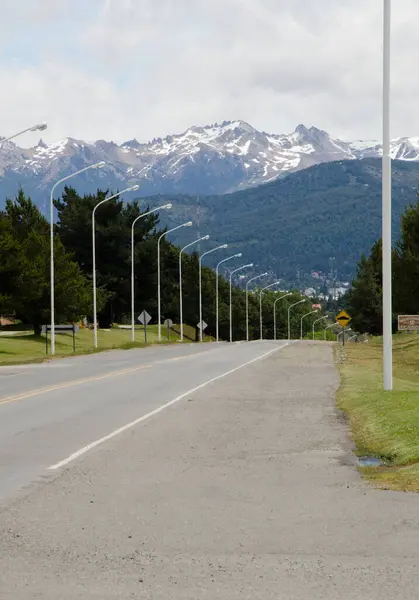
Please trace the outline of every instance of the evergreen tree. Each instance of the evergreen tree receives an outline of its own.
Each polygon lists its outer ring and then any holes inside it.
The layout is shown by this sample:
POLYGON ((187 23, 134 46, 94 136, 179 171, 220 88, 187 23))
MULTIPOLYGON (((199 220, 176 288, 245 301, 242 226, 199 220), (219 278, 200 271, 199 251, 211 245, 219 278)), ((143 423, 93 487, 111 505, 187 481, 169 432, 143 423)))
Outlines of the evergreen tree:
POLYGON ((0 212, 0 314, 12 314, 13 310, 13 300, 17 295, 19 287, 18 282, 21 269, 22 255, 19 241, 14 237, 12 227, 11 220, 5 212, 0 212))
POLYGON ((419 314, 419 203, 408 207, 401 219, 401 237, 393 254, 393 287, 394 309, 397 314, 419 314))
MULTIPOLYGON (((50 322, 50 255, 49 224, 29 198, 20 190, 15 200, 6 200, 5 212, 1 216, 2 229, 6 231, 6 235, 2 237, 2 265, 14 264, 15 268, 9 268, 6 279, 2 279, 2 297, 8 310, 24 323, 33 325, 35 334, 39 334, 41 325, 50 322)), ((58 235, 54 235, 55 262, 55 296, 56 322, 74 321, 87 314, 89 296, 88 283, 77 264, 65 250, 58 235)), ((6 271, 3 267, 1 275, 6 271)))
POLYGON ((352 283, 352 287, 345 298, 345 306, 352 318, 352 326, 354 330, 365 333, 369 333, 373 335, 380 335, 382 331, 382 281, 381 260, 382 252, 381 239, 374 244, 370 255, 367 259, 363 254, 358 267, 356 277, 352 283))
MULTIPOLYGON (((95 236, 97 285, 107 293, 107 302, 98 315, 100 326, 108 326, 114 321, 120 322, 128 319, 131 312, 131 233, 133 220, 149 209, 141 211, 138 202, 127 204, 116 198, 101 205, 95 216, 95 236)), ((80 197, 73 188, 66 187, 61 199, 55 201, 59 219, 57 229, 65 247, 74 253, 75 258, 86 276, 92 278, 92 209, 109 195, 107 191, 98 190, 96 194, 91 194, 80 197)), ((156 230, 158 223, 158 214, 153 214, 138 220, 135 226, 135 290, 136 306, 138 314, 145 309, 156 318, 157 262, 157 237, 162 233, 156 230)), ((162 242, 162 260, 170 260, 170 253, 166 242, 162 242)), ((167 290, 166 286, 162 286, 162 290, 167 290)), ((92 308, 88 313, 92 316, 92 308)), ((162 270, 164 278, 166 271, 162 270)))

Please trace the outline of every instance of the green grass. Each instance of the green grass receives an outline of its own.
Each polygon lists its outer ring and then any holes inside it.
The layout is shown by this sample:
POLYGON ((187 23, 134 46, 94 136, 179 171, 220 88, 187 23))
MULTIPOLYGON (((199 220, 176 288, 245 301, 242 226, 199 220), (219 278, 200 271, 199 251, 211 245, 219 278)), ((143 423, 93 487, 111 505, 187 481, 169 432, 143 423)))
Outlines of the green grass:
MULTIPOLYGON (((8 365, 42 361, 52 357, 46 355, 45 335, 35 336, 29 332, 23 332, 16 335, 6 336, 0 336, 0 365, 8 365)), ((144 333, 143 328, 136 327, 136 343, 131 343, 131 330, 114 327, 109 330, 98 330, 98 351, 114 349, 126 349, 144 347, 144 333)), ((93 330, 81 329, 76 335, 76 353, 73 353, 73 342, 71 333, 56 334, 56 357, 72 356, 76 354, 94 353, 93 342, 93 330)), ((158 338, 157 325, 149 325, 147 329, 147 345, 157 343, 158 338)), ((184 326, 185 337, 194 338, 194 329, 188 326, 184 326)), ((180 336, 174 331, 170 331, 170 344, 178 341, 180 336)), ((162 326, 162 343, 169 343, 167 336, 167 329, 162 326)), ((211 341, 207 335, 203 341, 211 341)), ((191 340, 186 338, 185 343, 191 340)))
POLYGON ((349 344, 337 350, 337 358, 340 363, 341 385, 338 395, 338 405, 348 415, 358 454, 378 457, 385 461, 385 466, 374 468, 362 468, 363 474, 381 488, 419 492, 419 335, 394 335, 394 390, 386 393, 382 391, 382 340, 378 338, 373 339, 367 344, 349 344))

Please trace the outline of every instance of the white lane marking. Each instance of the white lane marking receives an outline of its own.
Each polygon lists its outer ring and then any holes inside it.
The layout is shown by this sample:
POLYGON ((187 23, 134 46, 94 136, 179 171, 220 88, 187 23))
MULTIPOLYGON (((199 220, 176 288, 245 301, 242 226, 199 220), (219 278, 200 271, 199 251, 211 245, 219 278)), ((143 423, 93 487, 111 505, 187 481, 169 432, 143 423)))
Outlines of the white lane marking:
POLYGON ((249 365, 265 358, 289 345, 289 341, 283 345, 273 349, 222 374, 212 378, 180 395, 152 411, 121 427, 101 438, 92 442, 69 456, 65 459, 49 467, 48 470, 57 470, 67 465, 96 447, 106 442, 132 428, 144 421, 158 414, 167 408, 177 403, 187 396, 203 388, 209 384, 225 377, 249 365))

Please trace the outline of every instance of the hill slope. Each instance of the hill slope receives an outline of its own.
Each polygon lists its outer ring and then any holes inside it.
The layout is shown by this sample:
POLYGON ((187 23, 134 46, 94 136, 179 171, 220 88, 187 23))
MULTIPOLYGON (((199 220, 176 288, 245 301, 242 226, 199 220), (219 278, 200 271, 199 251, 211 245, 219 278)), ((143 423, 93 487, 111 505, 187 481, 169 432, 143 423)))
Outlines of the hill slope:
MULTIPOLYGON (((268 184, 228 195, 198 199, 184 196, 172 197, 174 207, 168 225, 175 225, 190 217, 196 224, 199 215, 200 225, 194 229, 202 234, 211 234, 211 244, 228 243, 233 251, 242 250, 245 258, 254 261, 263 271, 266 267, 289 281, 294 279, 298 268, 309 274, 313 269, 327 271, 330 257, 335 257, 340 274, 349 279, 353 274, 362 252, 368 253, 372 244, 381 234, 381 161, 377 159, 364 159, 357 161, 350 160, 317 165, 268 184)), ((406 205, 417 201, 416 193, 419 180, 419 164, 411 162, 393 161, 393 226, 394 240, 398 238, 401 214, 406 205)), ((178 243, 188 243, 193 237, 193 233, 180 230, 181 234, 174 240, 178 243)), ((149 204, 154 206, 162 199, 152 198, 149 204)), ((208 256, 208 264, 214 264, 216 257, 208 256)))

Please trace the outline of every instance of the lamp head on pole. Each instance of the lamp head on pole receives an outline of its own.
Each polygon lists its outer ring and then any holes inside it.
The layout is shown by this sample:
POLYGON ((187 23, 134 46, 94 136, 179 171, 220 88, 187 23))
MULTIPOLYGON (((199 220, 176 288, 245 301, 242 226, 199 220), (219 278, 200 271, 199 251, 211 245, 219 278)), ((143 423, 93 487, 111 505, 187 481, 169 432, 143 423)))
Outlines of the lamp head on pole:
POLYGON ((242 253, 237 253, 239 254, 234 255, 234 257, 239 258, 243 257, 242 256, 242 253))
POLYGON ((31 133, 32 132, 37 131, 42 131, 46 130, 48 126, 47 123, 40 123, 42 124, 38 124, 30 128, 31 133))
POLYGON ((223 244, 225 245, 220 246, 220 249, 224 249, 228 248, 228 244, 223 244))
POLYGON ((201 238, 199 238, 203 241, 208 241, 206 240, 210 239, 210 235, 206 235, 204 236, 201 238))
POLYGON ((186 223, 182 226, 186 227, 189 227, 193 225, 192 221, 190 221, 186 223))
POLYGON ((106 162, 104 161, 102 161, 93 166, 93 168, 95 168, 100 169, 105 167, 106 166, 106 162))
POLYGON ((137 184, 133 186, 126 191, 135 191, 139 190, 139 185, 137 184))
POLYGON ((172 208, 172 204, 170 203, 167 204, 163 206, 162 205, 162 209, 170 209, 172 208))

